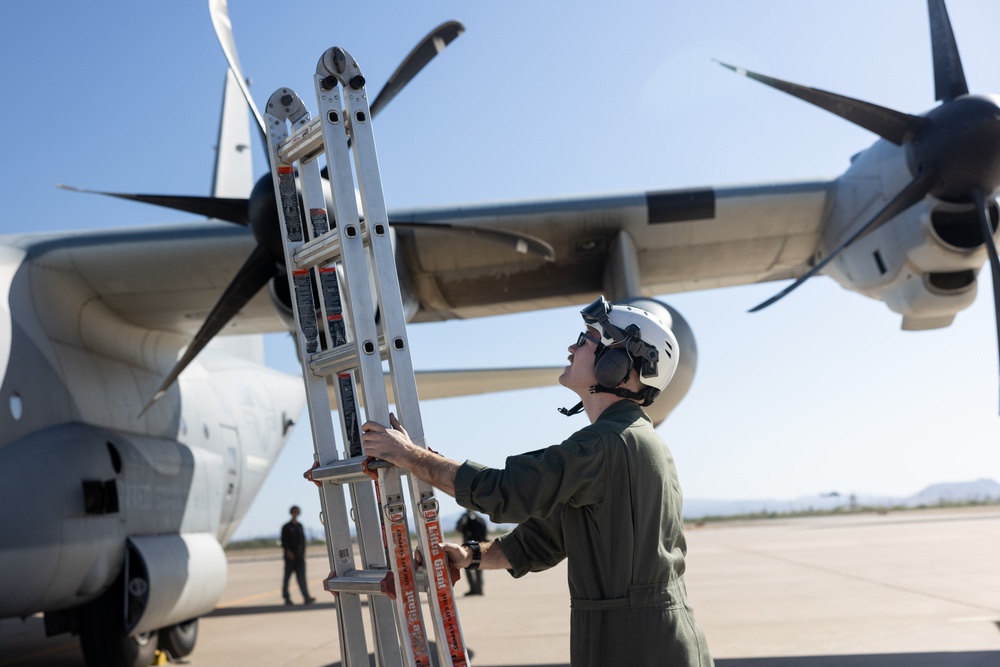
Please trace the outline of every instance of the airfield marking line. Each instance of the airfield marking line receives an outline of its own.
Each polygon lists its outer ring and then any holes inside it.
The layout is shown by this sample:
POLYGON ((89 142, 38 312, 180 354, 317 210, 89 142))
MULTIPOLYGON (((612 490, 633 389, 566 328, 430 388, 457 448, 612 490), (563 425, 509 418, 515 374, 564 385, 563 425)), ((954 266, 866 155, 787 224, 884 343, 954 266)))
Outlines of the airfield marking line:
MULTIPOLYGON (((239 605, 248 602, 271 596, 276 596, 280 595, 280 589, 274 588, 272 590, 239 598, 229 601, 217 604, 215 608, 218 609, 226 608, 239 605)), ((318 584, 321 589, 322 587, 323 579, 317 579, 309 583, 318 584)), ((3 667, 4 663, 0 663, 0 667, 3 667)))

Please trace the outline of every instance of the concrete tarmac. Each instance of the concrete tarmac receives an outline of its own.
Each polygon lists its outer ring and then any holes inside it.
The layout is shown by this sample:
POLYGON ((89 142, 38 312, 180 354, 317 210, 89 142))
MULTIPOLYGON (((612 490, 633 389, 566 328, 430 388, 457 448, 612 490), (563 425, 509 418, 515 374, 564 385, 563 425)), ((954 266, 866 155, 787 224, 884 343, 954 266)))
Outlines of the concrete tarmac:
MULTIPOLYGON (((1000 507, 991 507, 769 520, 689 526, 688 591, 719 667, 997 667, 1000 663, 1000 507)), ((320 583, 328 568, 324 548, 308 559, 309 586, 318 603, 287 607, 282 604, 278 553, 231 555, 228 585, 217 610, 200 621, 198 647, 183 662, 194 667, 229 665, 320 667, 340 664, 335 605, 320 583)), ((515 581, 504 572, 485 572, 485 596, 463 596, 467 582, 457 584, 460 620, 476 667, 509 665, 568 666, 569 604, 565 565, 515 581)), ((0 666, 83 667, 78 640, 68 635, 45 639, 40 615, 25 620, 7 619, 0 622, 0 666)), ((293 582, 293 600, 302 601, 293 582)))

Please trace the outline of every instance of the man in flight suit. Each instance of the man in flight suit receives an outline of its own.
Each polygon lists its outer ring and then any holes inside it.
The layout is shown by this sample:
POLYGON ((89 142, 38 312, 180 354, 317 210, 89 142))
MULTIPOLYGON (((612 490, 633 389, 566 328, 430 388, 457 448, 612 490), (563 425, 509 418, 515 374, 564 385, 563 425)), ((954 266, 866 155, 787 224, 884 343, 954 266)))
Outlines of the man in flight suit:
POLYGON ((281 545, 284 557, 284 570, 282 590, 283 597, 286 605, 293 605, 289 591, 289 584, 290 576, 294 573, 305 604, 311 604, 316 600, 308 594, 306 576, 306 541, 302 525, 297 521, 301 508, 293 505, 289 510, 291 517, 290 521, 282 526, 281 535, 281 545))
POLYGON ((492 469, 468 460, 463 465, 412 443, 394 414, 388 427, 371 421, 363 425, 365 454, 394 463, 456 498, 460 506, 486 513, 494 523, 517 523, 513 531, 484 544, 444 545, 453 566, 508 570, 515 577, 547 569, 568 558, 571 602, 571 666, 656 665, 707 667, 714 664, 687 598, 684 578, 686 546, 681 511, 682 496, 672 456, 641 407, 651 404, 673 376, 680 355, 675 337, 659 317, 628 305, 610 305, 602 297, 582 311, 586 329, 569 348, 569 362, 558 381, 580 397, 580 403, 563 414, 585 412, 591 423, 558 445, 508 458, 503 469, 492 469))
MULTIPOLYGON (((475 543, 479 544, 487 542, 488 532, 486 522, 479 514, 471 510, 467 510, 459 520, 456 526, 456 530, 461 533, 466 544, 475 543)), ((482 570, 478 568, 471 568, 466 570, 469 583, 469 590, 465 595, 484 595, 482 570)))

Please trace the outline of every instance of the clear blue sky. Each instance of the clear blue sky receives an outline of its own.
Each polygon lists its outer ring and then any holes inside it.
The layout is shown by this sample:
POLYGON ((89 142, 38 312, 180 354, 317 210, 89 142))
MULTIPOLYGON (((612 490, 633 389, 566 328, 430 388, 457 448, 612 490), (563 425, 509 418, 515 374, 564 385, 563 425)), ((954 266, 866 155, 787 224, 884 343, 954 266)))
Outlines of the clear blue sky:
MULTIPOLYGON (((374 91, 422 35, 445 19, 461 19, 468 30, 394 101, 374 125, 389 208, 682 187, 833 178, 875 137, 836 117, 722 69, 712 58, 916 114, 935 106, 926 7, 922 0, 842 0, 835 2, 708 0, 697 2, 557 0, 501 3, 418 3, 232 2, 230 9, 243 66, 259 105, 279 86, 289 86, 311 101, 311 74, 322 50, 339 43, 358 58, 374 91)), ((686 496, 697 498, 787 498, 830 491, 907 495, 936 482, 1000 477, 997 350, 987 276, 978 301, 949 328, 934 332, 901 332, 898 315, 821 277, 762 314, 745 311, 781 287, 780 283, 666 296, 687 317, 699 341, 699 369, 693 390, 660 431, 675 453, 686 496)), ((148 206, 57 191, 56 182, 112 191, 208 194, 225 63, 212 31, 206 3, 75 2, 67 0, 11 4, 0 27, 0 117, 4 125, 1 233, 143 225, 197 218, 148 206)), ((501 464, 505 455, 556 442, 584 421, 564 419, 554 408, 576 402, 565 389, 555 388, 425 403, 424 419, 431 446, 452 458, 501 464)), ((521 316, 411 328, 417 368, 561 364, 581 324, 574 308, 521 316)), ((303 506, 306 525, 318 528, 316 492, 299 477, 312 459, 306 428, 299 428, 236 536, 275 533, 292 502, 303 506)), ((995 44, 1000 4, 987 0, 951 0, 949 8, 971 90, 1000 91, 995 44)), ((290 368, 294 354, 286 337, 272 336, 267 347, 272 364, 290 368)), ((256 172, 266 170, 259 149, 256 172)))

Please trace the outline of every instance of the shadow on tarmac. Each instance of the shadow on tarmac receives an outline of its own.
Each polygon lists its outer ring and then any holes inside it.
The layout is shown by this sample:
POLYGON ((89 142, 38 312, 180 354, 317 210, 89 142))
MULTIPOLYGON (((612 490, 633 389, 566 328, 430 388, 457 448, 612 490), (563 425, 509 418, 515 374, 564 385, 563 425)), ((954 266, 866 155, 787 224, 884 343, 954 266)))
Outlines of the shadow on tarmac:
MULTIPOLYGON (((782 657, 719 659, 715 660, 716 667, 944 667, 996 667, 1000 662, 1000 651, 976 651, 974 652, 951 652, 851 655, 782 657)), ((521 667, 570 667, 569 663, 547 663, 532 665, 521 665, 521 667)), ((329 664, 328 667, 344 667, 340 661, 329 664)), ((475 667, 503 667, 500 665, 477 665, 475 667)), ((375 666, 374 655, 370 655, 370 665, 375 666)), ((432 664, 437 666, 437 660, 432 658, 432 664)))
MULTIPOLYGON (((218 607, 201 618, 209 618, 254 615, 258 614, 289 613, 331 609, 336 609, 336 602, 332 601, 324 603, 318 601, 308 605, 298 603, 291 605, 278 604, 247 606, 218 607)), ((362 606, 366 606, 367 602, 362 602, 362 606)))
MULTIPOLYGON (((433 640, 429 640, 428 643, 430 653, 431 667, 440 667, 438 658, 436 645, 433 640)), ((525 665, 520 667, 571 667, 567 664, 563 665, 525 665)), ((369 667, 376 667, 375 654, 369 654, 369 667)), ((475 653, 473 649, 469 646, 468 650, 470 662, 471 663, 475 653)), ((343 667, 342 662, 338 661, 324 667, 343 667)))
POLYGON ((715 661, 716 667, 943 667, 995 667, 1000 664, 1000 651, 974 651, 972 652, 947 652, 853 655, 785 657, 719 659, 715 661))

